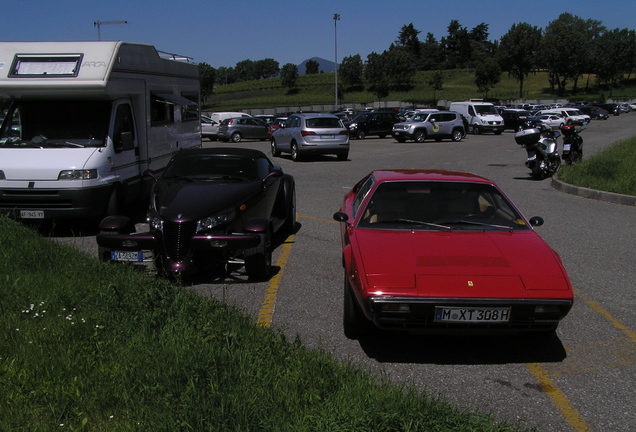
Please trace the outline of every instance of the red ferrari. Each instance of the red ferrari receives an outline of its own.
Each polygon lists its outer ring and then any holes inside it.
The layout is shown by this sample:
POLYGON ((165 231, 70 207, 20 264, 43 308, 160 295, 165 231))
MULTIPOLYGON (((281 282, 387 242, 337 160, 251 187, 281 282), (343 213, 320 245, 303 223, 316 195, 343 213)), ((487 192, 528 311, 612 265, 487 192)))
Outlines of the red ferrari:
POLYGON ((333 217, 340 223, 344 269, 344 333, 350 339, 362 338, 372 328, 430 333, 487 333, 553 332, 573 305, 573 289, 559 255, 531 228, 544 222, 539 216, 527 220, 494 183, 480 176, 460 172, 417 170, 381 170, 372 172, 360 181, 345 195, 342 207, 333 217))

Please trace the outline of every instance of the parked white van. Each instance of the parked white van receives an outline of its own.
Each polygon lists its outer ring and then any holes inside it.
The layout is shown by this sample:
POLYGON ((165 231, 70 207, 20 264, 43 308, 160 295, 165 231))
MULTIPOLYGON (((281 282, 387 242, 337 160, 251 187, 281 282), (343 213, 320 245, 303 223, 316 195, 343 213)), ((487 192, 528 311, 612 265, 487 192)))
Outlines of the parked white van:
POLYGON ((0 42, 0 98, 12 100, 11 105, 0 129, 0 212, 22 219, 85 218, 120 213, 131 204, 147 198, 152 183, 142 175, 147 168, 161 173, 173 155, 182 150, 201 146, 199 111, 199 89, 198 67, 188 58, 159 52, 151 45, 121 42, 0 42))
POLYGON ((468 122, 469 127, 475 135, 484 132, 493 132, 498 135, 504 131, 504 123, 503 119, 498 112, 493 104, 488 102, 471 100, 462 102, 451 102, 449 110, 457 112, 463 115, 468 122))

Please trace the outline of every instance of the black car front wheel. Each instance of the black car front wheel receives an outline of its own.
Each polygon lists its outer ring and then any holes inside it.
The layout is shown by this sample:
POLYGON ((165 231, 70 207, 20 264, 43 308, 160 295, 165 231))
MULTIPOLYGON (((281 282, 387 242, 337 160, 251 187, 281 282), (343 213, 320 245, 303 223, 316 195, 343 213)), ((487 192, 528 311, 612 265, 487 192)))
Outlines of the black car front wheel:
POLYGON ((263 239, 263 246, 259 252, 245 257, 245 269, 249 278, 255 280, 266 280, 270 275, 272 260, 272 241, 271 230, 268 230, 263 239))

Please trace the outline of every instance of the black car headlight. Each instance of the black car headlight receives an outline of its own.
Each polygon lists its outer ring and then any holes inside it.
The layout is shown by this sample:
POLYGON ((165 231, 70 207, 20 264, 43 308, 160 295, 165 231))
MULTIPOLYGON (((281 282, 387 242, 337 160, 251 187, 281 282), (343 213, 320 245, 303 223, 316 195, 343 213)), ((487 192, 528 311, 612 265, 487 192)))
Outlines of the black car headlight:
POLYGON ((226 224, 234 219, 236 214, 234 210, 231 210, 226 212, 221 213, 201 219, 197 221, 197 227, 196 232, 208 230, 212 229, 218 226, 226 224))
POLYGON ((152 212, 147 215, 147 220, 149 224, 149 228, 152 230, 163 231, 163 219, 162 219, 154 212, 152 212))
POLYGON ((358 126, 357 123, 352 123, 349 125, 349 129, 352 130, 356 130, 358 126))

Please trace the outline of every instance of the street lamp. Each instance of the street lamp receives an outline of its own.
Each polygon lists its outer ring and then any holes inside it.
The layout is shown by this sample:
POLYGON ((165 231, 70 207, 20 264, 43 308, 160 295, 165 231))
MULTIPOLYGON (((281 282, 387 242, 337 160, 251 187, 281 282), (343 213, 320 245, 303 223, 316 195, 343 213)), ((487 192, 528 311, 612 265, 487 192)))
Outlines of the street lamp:
POLYGON ((334 26, 334 34, 335 62, 334 60, 335 66, 335 108, 333 109, 338 109, 338 67, 337 46, 337 23, 340 19, 340 14, 333 14, 334 26))

